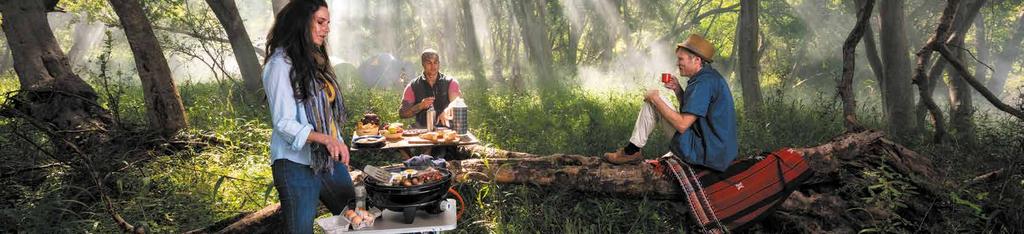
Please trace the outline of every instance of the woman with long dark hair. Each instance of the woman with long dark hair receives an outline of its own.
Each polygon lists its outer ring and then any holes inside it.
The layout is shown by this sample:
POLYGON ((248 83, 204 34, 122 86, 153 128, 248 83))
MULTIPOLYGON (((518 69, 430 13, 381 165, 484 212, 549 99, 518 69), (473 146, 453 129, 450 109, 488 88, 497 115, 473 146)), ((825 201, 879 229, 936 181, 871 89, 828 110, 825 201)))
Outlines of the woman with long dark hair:
POLYGON ((348 170, 349 150, 342 140, 340 132, 346 120, 346 109, 325 49, 325 40, 329 30, 330 17, 325 0, 293 0, 276 15, 274 24, 269 33, 266 48, 267 55, 264 64, 263 82, 270 108, 273 124, 270 149, 271 163, 274 185, 278 192, 288 231, 294 233, 311 233, 313 220, 317 216, 318 199, 335 215, 343 211, 345 205, 354 195, 353 186, 348 170))

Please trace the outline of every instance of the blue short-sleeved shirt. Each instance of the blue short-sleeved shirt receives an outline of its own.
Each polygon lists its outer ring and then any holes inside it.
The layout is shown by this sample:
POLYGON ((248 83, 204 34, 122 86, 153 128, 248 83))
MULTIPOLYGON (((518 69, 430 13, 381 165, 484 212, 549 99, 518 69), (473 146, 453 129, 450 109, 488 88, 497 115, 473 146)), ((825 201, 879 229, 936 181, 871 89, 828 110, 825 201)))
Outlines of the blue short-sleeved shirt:
POLYGON ((697 116, 695 123, 683 133, 677 131, 673 137, 670 146, 674 154, 691 164, 706 166, 715 170, 724 171, 738 155, 737 121, 733 99, 728 84, 718 71, 713 68, 708 64, 704 64, 701 70, 695 75, 688 79, 679 108, 679 113, 689 113, 697 116))

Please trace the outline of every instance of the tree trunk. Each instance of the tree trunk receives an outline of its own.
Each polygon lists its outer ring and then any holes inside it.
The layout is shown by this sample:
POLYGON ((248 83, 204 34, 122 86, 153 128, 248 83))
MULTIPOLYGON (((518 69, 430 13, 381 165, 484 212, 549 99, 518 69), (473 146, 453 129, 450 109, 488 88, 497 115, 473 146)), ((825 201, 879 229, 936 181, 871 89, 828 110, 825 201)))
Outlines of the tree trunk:
MULTIPOLYGON (((847 181, 863 181, 861 170, 872 168, 886 167, 904 176, 918 189, 919 195, 908 202, 908 208, 899 212, 922 212, 938 196, 945 196, 940 183, 930 180, 939 174, 933 170, 930 159, 885 138, 883 133, 878 130, 846 133, 818 146, 794 149, 804 155, 816 176, 800 186, 779 209, 786 212, 776 213, 772 216, 791 219, 832 232, 847 230, 859 230, 858 225, 871 222, 872 218, 865 216, 847 215, 826 219, 827 213, 818 212, 823 209, 831 211, 838 210, 844 212, 853 205, 845 200, 854 199, 850 193, 837 190, 838 186, 847 181), (841 200, 831 204, 817 202, 821 196, 841 200), (836 224, 834 219, 846 219, 836 224)), ((482 155, 478 158, 448 161, 447 166, 458 183, 470 181, 486 181, 497 183, 555 187, 627 198, 642 198, 676 200, 682 199, 682 192, 673 178, 647 162, 637 164, 621 165, 608 164, 600 157, 578 155, 558 154, 544 156, 496 149, 483 146, 463 146, 458 149, 458 156, 482 155)), ((233 217, 206 228, 193 231, 190 233, 228 232, 233 233, 247 233, 271 230, 282 226, 280 206, 274 203, 256 212, 233 217)), ((364 176, 359 172, 353 172, 352 178, 359 184, 364 176)), ((810 228, 804 232, 816 230, 810 228)))
MULTIPOLYGON (((108 112, 97 104, 98 96, 94 89, 73 72, 50 28, 46 16, 45 8, 42 1, 8 1, 0 4, 3 15, 2 27, 12 56, 14 68, 17 73, 22 93, 14 99, 14 110, 3 109, 2 115, 10 117, 28 116, 49 124, 57 131, 69 130, 74 131, 96 129, 104 130, 112 121, 108 112)), ((67 139, 74 139, 77 134, 68 134, 67 139)))
POLYGON ((744 110, 748 115, 753 114, 759 107, 762 101, 762 97, 759 79, 760 72, 759 57, 757 51, 758 46, 759 24, 759 1, 755 0, 741 0, 740 5, 739 22, 737 28, 739 61, 738 68, 742 91, 744 106, 744 110))
MULTIPOLYGON (((925 48, 931 50, 939 52, 942 56, 953 68, 964 81, 971 86, 990 102, 994 106, 998 109, 1010 114, 1019 119, 1024 120, 1024 111, 1008 105, 1004 103, 994 94, 990 91, 970 73, 968 71, 966 67, 946 45, 946 43, 939 43, 932 41, 928 43, 925 48)), ((937 34, 935 35, 941 35, 942 24, 941 23, 939 29, 936 30, 937 34)), ((948 4, 952 5, 957 4, 957 0, 951 0, 948 4)), ((947 41, 953 41, 957 38, 951 38, 947 41)))
POLYGON ((146 114, 150 129, 166 135, 172 134, 187 127, 187 120, 181 99, 160 46, 151 27, 150 21, 144 14, 145 12, 138 1, 132 0, 110 0, 111 5, 118 16, 122 25, 135 58, 136 68, 141 81, 145 102, 147 109, 146 114))
MULTIPOLYGON (((950 70, 950 83, 949 87, 950 103, 950 111, 951 127, 954 132, 954 136, 961 141, 973 145, 974 142, 975 128, 972 118, 974 111, 971 88, 962 77, 956 71, 950 70)), ((956 17, 953 22, 954 33, 950 39, 946 42, 947 46, 954 48, 964 48, 966 34, 970 30, 981 7, 986 2, 983 0, 962 2, 957 12, 956 17)), ((962 49, 957 49, 954 53, 957 60, 964 61, 964 54, 962 49)), ((951 67, 947 69, 955 69, 951 67)))
POLYGON ((844 64, 842 70, 842 78, 837 87, 838 92, 843 100, 843 108, 844 124, 847 130, 851 132, 861 130, 862 128, 856 116, 856 99, 853 90, 853 83, 855 64, 855 52, 857 45, 863 36, 866 29, 870 27, 869 23, 871 14, 875 2, 874 0, 858 1, 864 4, 858 7, 858 19, 856 24, 848 36, 843 46, 843 58, 844 64))
POLYGON ((275 15, 281 11, 287 3, 288 3, 292 0, 271 0, 274 14, 275 15))
POLYGON ((205 0, 217 17, 227 34, 237 63, 242 76, 243 81, 247 96, 253 97, 262 96, 260 89, 262 86, 262 69, 254 47, 248 35, 242 20, 240 16, 234 0, 205 0))
POLYGON ((56 161, 82 169, 74 172, 84 174, 96 183, 100 196, 105 202, 105 207, 113 219, 123 230, 136 232, 141 231, 126 221, 116 212, 109 199, 105 194, 103 184, 96 175, 92 158, 87 155, 93 146, 109 142, 107 127, 112 124, 109 112, 97 103, 98 95, 91 87, 73 72, 67 58, 63 52, 49 26, 46 11, 52 11, 56 2, 32 1, 2 1, 0 5, 0 12, 3 18, 2 27, 12 54, 13 64, 19 80, 20 86, 18 93, 7 100, 10 105, 0 106, 0 116, 23 119, 27 123, 46 135, 55 152, 49 155, 56 161))
POLYGON ((79 22, 75 25, 73 35, 73 43, 67 54, 70 63, 73 67, 78 66, 83 63, 88 53, 97 43, 104 34, 102 33, 105 28, 102 23, 89 22, 87 17, 80 17, 79 22))
POLYGON ((983 14, 979 13, 975 21, 975 35, 974 40, 976 44, 977 58, 980 62, 975 65, 974 73, 975 77, 981 80, 987 80, 988 74, 990 67, 986 65, 990 64, 990 52, 987 34, 988 34, 985 24, 985 18, 983 14))
POLYGON ((519 25, 521 35, 527 51, 532 66, 538 82, 538 87, 549 87, 549 82, 553 81, 555 76, 553 66, 552 44, 548 34, 548 27, 544 22, 544 15, 545 7, 544 2, 537 0, 526 0, 528 1, 511 4, 515 13, 515 18, 519 25))
POLYGON ((882 93, 887 103, 884 108, 886 115, 886 122, 890 133, 899 140, 908 140, 916 129, 914 119, 915 113, 913 107, 913 93, 910 76, 910 61, 906 54, 909 49, 907 43, 904 14, 904 0, 886 0, 880 2, 879 10, 881 30, 880 37, 882 51, 887 51, 882 55, 884 74, 885 78, 882 93))
POLYGON ((1022 9, 1017 16, 1015 27, 1011 31, 1013 34, 996 60, 994 72, 992 77, 988 82, 987 86, 997 97, 1003 94, 1004 88, 1009 74, 1013 68, 1013 65, 1016 63, 1021 52, 1021 42, 1024 41, 1024 9, 1022 9))
POLYGON ((930 60, 933 50, 931 49, 936 44, 945 42, 950 34, 953 18, 959 6, 959 0, 949 1, 940 18, 934 35, 929 39, 921 50, 917 54, 917 61, 912 82, 917 85, 919 91, 920 99, 917 112, 919 121, 923 122, 925 112, 929 113, 934 121, 935 133, 932 141, 935 143, 941 143, 945 137, 945 122, 942 114, 933 98, 933 89, 936 75, 932 73, 937 73, 941 74, 942 68, 945 67, 945 62, 942 58, 938 58, 931 71, 927 75, 925 72, 926 66, 930 60))
MULTIPOLYGON (((511 43, 508 43, 511 34, 510 29, 511 23, 504 24, 497 24, 493 26, 493 33, 491 37, 491 51, 492 57, 491 72, 490 80, 496 81, 500 84, 505 84, 505 80, 504 71, 506 66, 504 61, 509 58, 509 56, 505 56, 504 51, 511 47, 511 43)), ((501 10, 501 4, 494 0, 490 1, 491 7, 488 13, 497 20, 504 21, 506 20, 506 15, 501 13, 506 12, 506 11, 501 10)))
MULTIPOLYGON (((9 69, 13 68, 12 59, 12 52, 7 44, 3 45, 0 45, 0 73, 5 73, 9 69)), ((4 35, 0 35, 0 40, 7 41, 9 40, 4 35)))
POLYGON ((463 39, 466 47, 472 74, 477 86, 485 90, 487 86, 487 82, 484 69, 484 63, 480 45, 476 32, 476 28, 473 16, 473 11, 472 6, 469 0, 461 0, 463 28, 463 39))
POLYGON ((572 25, 572 23, 565 19, 566 26, 568 29, 568 43, 566 51, 567 52, 565 64, 569 66, 572 69, 576 69, 578 64, 580 63, 579 54, 579 46, 583 31, 583 25, 572 25))
MULTIPOLYGON (((606 66, 610 64, 614 57, 614 45, 617 40, 616 34, 610 32, 614 28, 609 26, 610 24, 608 20, 602 17, 588 17, 592 22, 591 31, 589 35, 591 39, 587 46, 596 59, 599 66, 606 66)), ((593 1, 585 1, 585 5, 593 15, 601 15, 601 13, 607 10, 599 2, 593 1)))
MULTIPOLYGON (((927 98, 934 103, 935 95, 936 95, 935 88, 937 83, 945 84, 942 75, 944 74, 947 63, 941 56, 933 56, 936 57, 935 62, 932 66, 926 66, 929 64, 923 64, 925 69, 929 69, 923 78, 928 82, 918 85, 919 95, 922 93, 927 94, 927 98)), ((932 108, 925 103, 925 96, 921 95, 916 107, 916 116, 915 116, 917 125, 923 128, 927 125, 926 120, 928 116, 933 116, 932 122, 936 120, 936 114, 932 112, 932 108)), ((935 123, 936 129, 941 131, 935 133, 934 142, 941 142, 946 136, 945 122, 940 123, 935 123), (941 129, 939 128, 939 124, 943 125, 941 129)), ((941 112, 936 104, 934 110, 939 112, 937 116, 944 121, 942 117, 941 112)), ((917 84, 916 69, 913 83, 917 84)), ((929 49, 929 53, 934 52, 929 49)), ((945 37, 948 38, 948 33, 945 37)))
MULTIPOLYGON (((879 85, 884 84, 883 79, 884 81, 883 67, 877 48, 877 43, 875 38, 875 34, 873 28, 873 24, 869 21, 866 27, 865 26, 863 40, 864 38, 864 43, 865 56, 876 79, 879 85)), ((863 0, 857 0, 857 6, 863 5, 863 0)), ((879 86, 879 89, 883 89, 885 87, 879 86)), ((884 98, 882 103, 885 104, 884 98)))
POLYGON ((968 71, 965 65, 955 57, 953 53, 944 45, 937 45, 936 51, 939 51, 961 77, 984 97, 994 106, 998 109, 1003 111, 1019 119, 1024 120, 1024 111, 1008 105, 1004 103, 997 97, 993 94, 978 81, 968 71))

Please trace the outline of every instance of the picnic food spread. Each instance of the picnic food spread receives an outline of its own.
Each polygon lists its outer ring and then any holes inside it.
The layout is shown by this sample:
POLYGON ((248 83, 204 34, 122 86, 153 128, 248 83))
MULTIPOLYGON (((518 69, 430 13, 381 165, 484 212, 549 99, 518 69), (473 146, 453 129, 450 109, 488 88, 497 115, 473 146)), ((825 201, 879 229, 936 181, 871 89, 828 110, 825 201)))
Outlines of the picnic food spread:
POLYGON ((379 134, 380 124, 380 120, 379 116, 371 112, 367 112, 364 116, 362 120, 356 122, 357 126, 356 127, 356 133, 358 136, 375 135, 379 134))
POLYGON ((399 185, 406 187, 421 185, 427 183, 433 183, 441 180, 443 176, 441 172, 434 168, 429 168, 424 170, 407 169, 400 172, 393 172, 389 183, 382 183, 382 185, 396 186, 399 185))
POLYGON ((427 132, 419 135, 420 138, 425 140, 430 141, 437 143, 454 143, 459 141, 460 139, 459 135, 455 131, 451 130, 440 130, 433 132, 427 132))
POLYGON ((355 146, 362 148, 379 148, 385 146, 385 140, 383 136, 375 135, 370 135, 366 136, 359 136, 353 140, 355 146))
POLYGON ((476 140, 471 136, 464 136, 459 134, 454 130, 443 128, 439 128, 434 131, 429 131, 425 129, 405 129, 403 123, 395 123, 385 124, 380 127, 371 123, 364 123, 361 121, 357 121, 356 126, 356 131, 353 138, 353 144, 358 149, 385 148, 383 149, 393 148, 416 147, 435 145, 474 144, 476 140))
POLYGON ((403 139, 403 134, 405 130, 403 128, 404 125, 401 123, 392 123, 388 125, 386 129, 380 131, 379 133, 384 136, 387 140, 391 141, 395 141, 403 139))

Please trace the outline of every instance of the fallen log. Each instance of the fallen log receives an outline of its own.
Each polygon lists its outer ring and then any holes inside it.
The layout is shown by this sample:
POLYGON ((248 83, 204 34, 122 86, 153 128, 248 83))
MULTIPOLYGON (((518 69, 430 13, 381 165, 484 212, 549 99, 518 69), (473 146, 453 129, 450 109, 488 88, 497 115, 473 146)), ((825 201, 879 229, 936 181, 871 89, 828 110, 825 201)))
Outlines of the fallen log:
MULTIPOLYGON (((800 224, 810 232, 855 232, 871 225, 875 217, 899 215, 895 211, 879 210, 868 210, 866 214, 852 214, 848 210, 854 207, 857 199, 851 199, 851 195, 837 190, 846 180, 866 180, 859 177, 861 169, 885 167, 907 179, 920 196, 909 203, 906 213, 928 213, 930 199, 941 194, 940 185, 934 180, 937 174, 932 167, 930 159, 885 138, 883 132, 868 130, 855 133, 846 133, 818 146, 793 149, 803 154, 816 174, 788 198, 774 215, 779 219, 800 224)), ((538 155, 503 150, 482 146, 465 146, 458 149, 459 156, 470 159, 449 161, 447 166, 456 177, 456 182, 477 181, 486 181, 494 183, 519 184, 565 188, 582 192, 606 194, 622 197, 644 197, 655 199, 680 200, 681 191, 671 178, 649 163, 626 165, 615 165, 604 162, 600 157, 569 154, 538 155)), ((193 233, 222 232, 274 232, 273 227, 281 227, 277 203, 254 213, 239 218, 224 229, 209 228, 192 231, 193 233)), ((357 174, 352 177, 358 181, 363 175, 357 174)))

